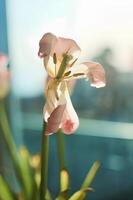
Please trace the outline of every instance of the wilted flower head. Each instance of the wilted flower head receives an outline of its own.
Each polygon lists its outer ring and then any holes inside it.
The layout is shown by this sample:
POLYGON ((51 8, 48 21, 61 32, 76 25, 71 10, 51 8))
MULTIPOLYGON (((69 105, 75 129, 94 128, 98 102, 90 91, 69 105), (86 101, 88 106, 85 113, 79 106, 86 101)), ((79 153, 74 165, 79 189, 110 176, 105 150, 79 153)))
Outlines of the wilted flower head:
POLYGON ((1 53, 0 54, 0 99, 4 98, 8 93, 9 89, 9 72, 7 68, 8 60, 7 56, 1 53))
POLYGON ((47 123, 47 134, 51 134, 55 132, 60 128, 62 129, 65 134, 70 134, 74 132, 78 128, 79 124, 79 120, 77 115, 72 105, 68 90, 68 82, 77 79, 82 78, 86 79, 90 81, 91 86, 98 88, 105 86, 105 72, 103 68, 99 63, 91 62, 85 62, 79 65, 76 65, 76 62, 79 56, 80 52, 80 48, 74 40, 65 38, 57 37, 51 33, 46 33, 40 41, 39 46, 40 47, 38 53, 39 57, 43 58, 45 68, 49 76, 48 81, 46 88, 46 103, 44 109, 44 118, 47 123))

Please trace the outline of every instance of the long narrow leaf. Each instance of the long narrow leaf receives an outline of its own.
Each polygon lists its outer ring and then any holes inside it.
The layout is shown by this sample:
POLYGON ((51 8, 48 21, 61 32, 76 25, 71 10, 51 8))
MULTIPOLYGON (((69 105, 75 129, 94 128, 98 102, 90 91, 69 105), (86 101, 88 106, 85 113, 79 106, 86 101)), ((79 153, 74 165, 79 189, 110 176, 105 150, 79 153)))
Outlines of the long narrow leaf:
POLYGON ((68 200, 84 200, 86 196, 87 192, 92 191, 94 190, 91 188, 83 188, 85 189, 81 189, 73 194, 68 200))
POLYGON ((13 194, 10 190, 7 184, 1 175, 0 176, 0 199, 3 200, 14 200, 14 198, 13 194))
POLYGON ((20 168, 23 180, 25 183, 27 196, 29 200, 30 199, 35 198, 37 194, 37 186, 35 180, 35 178, 33 170, 30 165, 29 160, 30 162, 30 156, 28 151, 25 147, 21 147, 19 155, 20 168))
POLYGON ((95 161, 88 173, 81 187, 81 189, 87 188, 90 187, 91 184, 94 179, 99 168, 101 164, 99 161, 95 161))

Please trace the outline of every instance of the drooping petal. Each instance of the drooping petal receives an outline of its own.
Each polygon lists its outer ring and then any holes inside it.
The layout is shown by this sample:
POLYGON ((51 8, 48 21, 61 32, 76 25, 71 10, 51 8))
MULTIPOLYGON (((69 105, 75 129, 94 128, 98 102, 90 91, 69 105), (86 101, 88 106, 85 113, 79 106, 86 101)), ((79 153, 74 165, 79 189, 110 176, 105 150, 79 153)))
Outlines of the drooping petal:
POLYGON ((86 62, 82 64, 88 67, 87 77, 90 81, 91 82, 91 86, 98 88, 103 87, 106 85, 105 72, 105 71, 102 65, 98 63, 92 62, 86 62))
POLYGON ((47 34, 44 34, 39 43, 39 47, 38 56, 41 57, 46 57, 50 55, 51 51, 51 50, 55 44, 57 40, 56 36, 54 34, 50 33, 45 33, 47 34))
POLYGON ((51 55, 51 50, 52 52, 53 47, 57 41, 57 39, 55 35, 51 33, 48 33, 44 34, 39 43, 39 47, 38 56, 41 58, 43 58, 44 65, 48 74, 50 75, 48 76, 55 77, 55 65, 53 61, 53 55, 51 55))
POLYGON ((93 62, 87 62, 83 63, 77 66, 71 68, 71 72, 69 76, 64 78, 67 80, 78 79, 85 78, 90 80, 91 84, 91 86, 98 88, 103 87, 106 85, 105 74, 105 73, 104 69, 101 64, 93 62))
POLYGON ((66 89, 65 94, 65 96, 67 100, 67 102, 65 110, 63 116, 62 125, 61 123, 61 128, 65 134, 69 134, 67 135, 74 133, 77 129, 79 125, 79 120, 77 115, 72 104, 68 91, 66 89))
POLYGON ((55 133, 57 132, 62 121, 62 118, 64 113, 65 107, 67 105, 63 104, 65 105, 61 105, 57 106, 51 114, 49 118, 48 119, 46 130, 45 134, 48 135, 52 135, 50 134, 55 133))

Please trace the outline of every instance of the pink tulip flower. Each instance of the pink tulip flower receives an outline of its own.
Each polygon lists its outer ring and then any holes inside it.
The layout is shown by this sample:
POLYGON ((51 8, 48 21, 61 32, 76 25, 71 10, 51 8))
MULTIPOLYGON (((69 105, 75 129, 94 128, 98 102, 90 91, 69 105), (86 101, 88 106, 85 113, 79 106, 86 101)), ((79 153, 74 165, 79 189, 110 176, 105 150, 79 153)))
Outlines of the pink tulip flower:
POLYGON ((7 56, 1 53, 0 54, 0 99, 2 99, 8 94, 9 88, 9 72, 7 68, 8 60, 7 56))
POLYGON ((77 115, 72 104, 69 94, 68 89, 69 82, 73 80, 83 78, 89 80, 91 85, 92 86, 97 88, 104 87, 106 83, 105 78, 105 72, 103 68, 99 63, 91 62, 86 62, 79 64, 81 65, 76 65, 76 62, 79 56, 80 52, 80 48, 74 40, 65 38, 57 37, 51 33, 46 33, 41 39, 39 45, 39 51, 38 53, 39 57, 43 58, 45 68, 49 76, 47 85, 46 86, 46 103, 44 107, 44 118, 47 123, 47 129, 46 134, 51 134, 56 132, 60 127, 65 134, 70 134, 75 132, 79 125, 79 120, 77 115))

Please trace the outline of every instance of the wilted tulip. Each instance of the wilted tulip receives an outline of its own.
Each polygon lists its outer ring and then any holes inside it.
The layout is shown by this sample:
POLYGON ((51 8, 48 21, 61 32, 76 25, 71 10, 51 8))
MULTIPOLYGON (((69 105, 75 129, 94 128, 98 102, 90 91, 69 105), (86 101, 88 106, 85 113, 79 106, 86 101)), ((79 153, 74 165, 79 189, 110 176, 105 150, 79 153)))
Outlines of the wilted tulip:
POLYGON ((40 46, 38 54, 43 59, 45 68, 47 72, 49 77, 48 82, 46 88, 46 103, 44 109, 44 118, 47 123, 48 121, 47 128, 47 134, 55 133, 59 127, 66 134, 70 134, 74 132, 78 128, 79 124, 79 120, 77 115, 74 109, 69 95, 68 88, 68 82, 73 80, 82 78, 86 79, 90 81, 91 86, 98 88, 105 86, 105 72, 103 68, 99 63, 91 62, 86 62, 79 64, 81 65, 76 65, 76 62, 79 56, 80 48, 74 40, 65 38, 57 37, 51 33, 46 33, 40 41, 39 46, 40 46))

